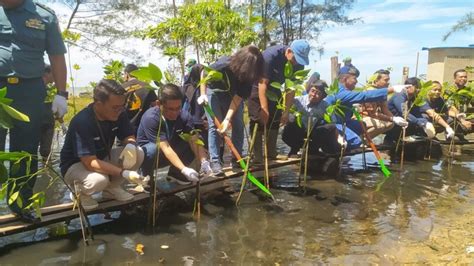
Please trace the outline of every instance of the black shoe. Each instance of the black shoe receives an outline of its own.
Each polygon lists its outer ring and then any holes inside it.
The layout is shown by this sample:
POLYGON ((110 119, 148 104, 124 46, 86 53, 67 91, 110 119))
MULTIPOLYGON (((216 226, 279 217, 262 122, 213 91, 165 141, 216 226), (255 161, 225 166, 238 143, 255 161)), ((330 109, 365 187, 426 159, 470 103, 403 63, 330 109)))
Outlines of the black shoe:
POLYGON ((29 223, 31 224, 38 223, 41 221, 39 217, 37 217, 35 212, 31 211, 23 211, 19 213, 15 213, 19 220, 25 223, 29 223))
POLYGON ((299 150, 295 149, 292 148, 288 154, 288 158, 298 158, 298 151, 299 150))

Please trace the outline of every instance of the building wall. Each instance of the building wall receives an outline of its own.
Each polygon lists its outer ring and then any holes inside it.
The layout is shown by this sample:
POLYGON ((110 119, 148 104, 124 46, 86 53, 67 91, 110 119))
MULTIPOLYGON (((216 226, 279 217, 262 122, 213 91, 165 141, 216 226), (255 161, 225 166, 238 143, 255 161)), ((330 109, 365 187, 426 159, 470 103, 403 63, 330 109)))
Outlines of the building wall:
MULTIPOLYGON (((429 49, 428 61, 427 76, 427 80, 437 80, 441 82, 453 82, 453 74, 457 69, 464 68, 467 66, 474 66, 474 48, 466 47, 464 48, 433 48, 429 49)), ((468 79, 473 81, 474 76, 468 73, 468 79)))

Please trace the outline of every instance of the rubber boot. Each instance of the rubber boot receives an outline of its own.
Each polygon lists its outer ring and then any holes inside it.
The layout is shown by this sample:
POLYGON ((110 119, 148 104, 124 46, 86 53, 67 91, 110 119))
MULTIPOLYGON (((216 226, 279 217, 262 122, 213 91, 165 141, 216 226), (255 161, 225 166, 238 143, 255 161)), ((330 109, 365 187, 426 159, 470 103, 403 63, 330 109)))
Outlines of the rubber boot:
POLYGON ((268 159, 273 160, 275 160, 276 159, 278 154, 277 151, 277 145, 278 133, 278 129, 272 129, 270 130, 269 130, 267 138, 267 147, 268 159))

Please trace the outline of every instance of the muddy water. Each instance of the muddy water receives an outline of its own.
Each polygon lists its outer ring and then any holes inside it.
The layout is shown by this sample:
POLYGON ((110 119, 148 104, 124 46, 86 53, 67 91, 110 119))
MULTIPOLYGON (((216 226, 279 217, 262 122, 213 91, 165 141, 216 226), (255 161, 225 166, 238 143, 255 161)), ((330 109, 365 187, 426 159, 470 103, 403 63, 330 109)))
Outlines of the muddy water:
MULTIPOLYGON (((144 213, 139 211, 95 228, 95 239, 90 247, 85 247, 78 232, 61 237, 25 244, 8 244, 14 242, 45 239, 54 229, 43 229, 29 234, 1 239, 0 265, 35 264, 51 265, 76 264, 147 264, 190 265, 230 264, 247 265, 309 265, 319 263, 343 264, 366 263, 388 264, 393 263, 474 263, 474 222, 474 147, 464 147, 464 155, 449 163, 446 159, 405 163, 403 172, 398 170, 399 164, 390 165, 394 176, 377 193, 373 190, 382 176, 376 169, 361 171, 361 156, 353 156, 346 164, 344 178, 340 180, 318 177, 308 179, 305 192, 298 187, 297 167, 293 166, 272 170, 276 202, 270 201, 254 190, 245 193, 238 208, 234 204, 237 195, 231 191, 238 188, 238 179, 229 188, 203 195, 201 220, 197 223, 192 217, 192 195, 183 195, 165 203, 154 232, 145 229, 144 213), (134 250, 137 244, 144 244, 144 254, 140 255, 134 250)), ((58 184, 53 202, 65 200, 62 188, 58 184)), ((96 222, 105 221, 103 215, 97 215, 92 219, 96 222)), ((68 231, 77 230, 77 223, 72 222, 68 231)), ((374 155, 368 155, 368 163, 375 163, 374 155)))

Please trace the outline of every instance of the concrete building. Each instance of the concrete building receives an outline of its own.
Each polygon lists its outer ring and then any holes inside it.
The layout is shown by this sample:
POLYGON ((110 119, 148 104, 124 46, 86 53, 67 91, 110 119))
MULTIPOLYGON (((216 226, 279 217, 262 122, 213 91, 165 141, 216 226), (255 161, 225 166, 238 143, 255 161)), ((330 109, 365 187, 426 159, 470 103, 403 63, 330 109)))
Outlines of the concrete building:
MULTIPOLYGON (((423 48, 423 50, 428 50, 428 59, 427 76, 427 80, 436 80, 442 82, 453 82, 453 73, 458 69, 464 68, 467 66, 474 66, 474 45, 470 45, 467 47, 445 47, 423 48)), ((473 80, 474 76, 472 73, 468 73, 468 80, 473 80)))

